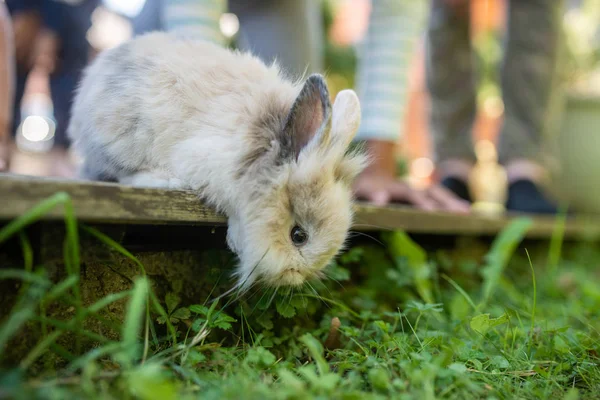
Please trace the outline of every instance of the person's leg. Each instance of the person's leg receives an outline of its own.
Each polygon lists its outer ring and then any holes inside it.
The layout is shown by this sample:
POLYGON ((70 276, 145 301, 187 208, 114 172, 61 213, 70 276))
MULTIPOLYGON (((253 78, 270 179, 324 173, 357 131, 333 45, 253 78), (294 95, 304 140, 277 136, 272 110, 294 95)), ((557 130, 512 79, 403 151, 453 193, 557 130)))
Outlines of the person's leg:
POLYGON ((11 126, 10 132, 13 139, 17 131, 17 129, 21 121, 21 102, 24 95, 27 78, 27 73, 24 71, 17 71, 15 78, 15 84, 13 96, 13 104, 11 126))
MULTIPOLYGON (((229 0, 229 9, 237 15, 240 21, 239 47, 251 51, 267 63, 277 59, 285 71, 293 75, 301 75, 308 66, 308 72, 322 71, 323 64, 323 34, 320 4, 319 0, 229 0)), ((177 31, 222 44, 226 42, 219 28, 219 19, 227 6, 227 0, 163 0, 163 26, 169 31, 177 31)))
POLYGON ((66 133, 69 124, 71 107, 74 95, 79 79, 80 74, 76 71, 69 71, 69 72, 57 74, 51 78, 50 84, 52 101, 54 108, 54 117, 56 122, 56 126, 54 142, 56 146, 63 148, 68 148, 70 143, 66 133))
POLYGON ((240 21, 240 31, 238 46, 243 49, 251 51, 267 63, 277 60, 283 70, 293 77, 297 77, 305 73, 323 72, 323 43, 324 37, 321 5, 319 0, 229 0, 230 11, 236 14, 240 21))
POLYGON ((558 57, 561 40, 561 24, 563 5, 563 0, 530 0, 526 1, 510 0, 505 55, 502 71, 502 87, 505 110, 504 123, 499 138, 499 161, 504 164, 519 159, 526 159, 543 163, 545 141, 544 136, 548 131, 548 111, 552 99, 554 82, 556 78, 558 57))
POLYGON ((436 184, 423 191, 414 188, 408 183, 398 179, 396 161, 396 144, 402 137, 410 75, 408 70, 414 54, 414 46, 425 30, 427 4, 421 1, 407 0, 372 0, 369 25, 358 56, 357 85, 361 103, 362 116, 360 128, 355 138, 356 142, 363 142, 364 148, 371 158, 371 162, 354 181, 353 189, 357 198, 379 205, 384 205, 390 202, 408 203, 421 209, 439 209, 456 212, 467 212, 470 206, 436 184))
POLYGON ((555 212, 555 207, 546 200, 536 186, 544 177, 544 166, 548 167, 554 153, 549 135, 553 129, 554 120, 552 113, 558 112, 560 103, 560 92, 556 89, 559 56, 562 40, 561 20, 564 4, 563 0, 548 1, 544 0, 511 0, 509 8, 509 13, 505 55, 502 73, 502 86, 505 109, 504 123, 499 137, 499 160, 506 166, 510 184, 507 208, 514 210, 533 212, 555 212))
POLYGON ((8 171, 9 165, 9 160, 10 156, 9 152, 12 120, 14 105, 13 97, 15 89, 15 84, 14 80, 15 76, 14 39, 10 17, 6 6, 3 2, 0 6, 0 172, 8 171))
MULTIPOLYGON (((442 177, 458 177, 466 181, 470 162, 474 162, 475 156, 473 151, 471 130, 476 114, 476 84, 470 40, 470 23, 469 1, 462 2, 458 5, 450 5, 443 0, 432 0, 426 42, 426 79, 430 97, 430 128, 433 138, 436 160, 442 177)), ((466 186, 462 185, 465 191, 466 186)))
POLYGON ((162 13, 163 9, 161 0, 147 0, 139 14, 132 19, 133 31, 134 35, 140 35, 145 33, 164 29, 164 19, 162 13))
POLYGON ((392 2, 385 0, 373 0, 366 37, 361 44, 358 57, 356 84, 361 102, 362 116, 360 128, 355 139, 359 141, 368 140, 388 141, 394 143, 403 138, 403 125, 409 96, 410 68, 418 42, 422 37, 426 25, 427 4, 421 1, 407 0, 397 0, 392 2))

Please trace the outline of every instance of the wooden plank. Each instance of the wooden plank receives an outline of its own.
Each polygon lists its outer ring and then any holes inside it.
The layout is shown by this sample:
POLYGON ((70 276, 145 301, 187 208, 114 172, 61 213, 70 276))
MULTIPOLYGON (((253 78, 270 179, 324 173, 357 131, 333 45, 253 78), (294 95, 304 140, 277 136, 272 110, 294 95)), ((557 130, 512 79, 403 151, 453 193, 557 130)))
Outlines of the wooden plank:
MULTIPOLYGON (((201 203, 193 192, 152 189, 144 189, 106 183, 53 179, 0 174, 0 220, 8 220, 21 215, 39 202, 60 191, 68 193, 72 198, 78 218, 83 221, 101 223, 158 225, 162 224, 177 225, 207 225, 218 226, 226 224, 226 219, 201 203)), ((356 223, 353 229, 362 231, 389 230, 399 229, 414 233, 457 235, 494 235, 511 221, 511 217, 490 217, 478 215, 460 215, 448 213, 436 213, 420 211, 406 206, 377 207, 358 203, 356 213, 356 223)), ((586 216, 569 219, 565 227, 565 236, 569 238, 584 237, 600 237, 600 218, 586 216)), ((529 237, 550 237, 555 226, 555 217, 535 217, 533 226, 529 233, 529 237)), ((60 207, 48 213, 45 218, 51 220, 61 219, 64 215, 60 207)))
MULTIPOLYGON (((66 192, 71 196, 78 219, 84 221, 108 223, 151 224, 226 224, 225 218, 202 204, 194 193, 183 191, 172 191, 138 188, 109 183, 54 179, 0 174, 0 219, 10 219, 20 215, 41 201, 60 191, 66 192)), ((56 208, 47 215, 47 219, 59 219, 63 217, 62 208, 56 208)))
MULTIPOLYGON (((355 230, 386 230, 401 229, 413 233, 447 235, 469 235, 480 236, 495 235, 520 215, 496 216, 498 217, 472 214, 467 215, 439 212, 426 212, 407 207, 376 207, 363 204, 358 207, 358 211, 355 220, 355 230)), ((564 228, 564 237, 573 239, 578 238, 593 239, 600 238, 600 219, 596 217, 570 217, 567 221, 564 228)), ((556 218, 551 216, 526 216, 532 219, 533 223, 526 237, 533 238, 550 238, 556 227, 556 218)))

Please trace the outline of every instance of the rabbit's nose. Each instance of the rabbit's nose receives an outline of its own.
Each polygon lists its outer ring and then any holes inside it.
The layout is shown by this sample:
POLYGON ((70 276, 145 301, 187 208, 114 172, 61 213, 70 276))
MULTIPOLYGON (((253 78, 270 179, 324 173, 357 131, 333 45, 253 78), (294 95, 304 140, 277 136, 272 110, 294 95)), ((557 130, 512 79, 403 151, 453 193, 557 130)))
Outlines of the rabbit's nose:
POLYGON ((299 269, 291 267, 282 271, 279 277, 279 283, 282 285, 296 286, 300 285, 304 283, 305 279, 304 275, 301 273, 299 269))

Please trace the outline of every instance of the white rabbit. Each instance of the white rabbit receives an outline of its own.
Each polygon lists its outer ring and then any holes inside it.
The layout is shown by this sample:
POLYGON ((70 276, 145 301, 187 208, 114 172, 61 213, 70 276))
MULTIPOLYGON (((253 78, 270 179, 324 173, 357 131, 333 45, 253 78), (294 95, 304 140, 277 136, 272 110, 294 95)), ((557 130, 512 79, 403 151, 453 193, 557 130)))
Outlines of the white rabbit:
POLYGON ((86 71, 74 102, 69 133, 75 148, 85 160, 81 173, 84 178, 115 181, 138 186, 190 189, 197 192, 202 200, 228 216, 228 244, 241 260, 237 270, 238 288, 246 289, 255 282, 275 286, 300 284, 319 273, 342 248, 352 221, 352 199, 351 182, 368 162, 363 153, 347 151, 360 123, 360 103, 352 90, 346 90, 339 93, 332 109, 326 84, 321 75, 311 75, 305 82, 295 83, 285 79, 276 65, 267 66, 251 55, 235 52, 204 42, 165 33, 149 33, 101 54, 86 71))

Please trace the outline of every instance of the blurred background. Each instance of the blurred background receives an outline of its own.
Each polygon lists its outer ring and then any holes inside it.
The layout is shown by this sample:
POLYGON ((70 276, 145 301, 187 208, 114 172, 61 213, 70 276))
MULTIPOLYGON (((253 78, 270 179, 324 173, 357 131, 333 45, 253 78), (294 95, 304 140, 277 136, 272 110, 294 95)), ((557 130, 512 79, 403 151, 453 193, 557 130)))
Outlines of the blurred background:
MULTIPOLYGON (((565 74, 561 78, 567 93, 567 106, 560 122, 561 175, 557 177, 555 191, 572 193, 570 200, 583 208, 600 210, 596 200, 600 198, 600 176, 592 172, 600 169, 600 36, 600 0, 569 0, 563 20, 566 35, 565 74)), ((16 85, 22 96, 13 126, 16 136, 11 145, 10 173, 70 178, 74 176, 74 159, 65 146, 54 139, 54 132, 62 127, 69 107, 67 94, 58 92, 73 90, 77 76, 64 72, 53 80, 63 80, 59 86, 49 82, 47 76, 32 74, 16 85)), ((499 86, 499 63, 502 57, 502 41, 507 4, 505 0, 471 0, 472 39, 479 74, 478 89, 478 113, 473 133, 475 140, 495 140, 503 117, 504 109, 499 86)), ((98 52, 117 45, 140 33, 163 28, 160 0, 68 0, 77 12, 59 17, 72 19, 87 29, 84 40, 69 57, 90 61, 98 52)), ((325 68, 333 96, 339 90, 354 86, 358 49, 366 34, 371 4, 369 0, 322 0, 325 47, 325 68)), ((418 185, 429 185, 434 171, 430 136, 427 125, 428 98, 425 83, 423 45, 405 55, 411 60, 408 101, 398 152, 399 173, 418 185)), ((221 31, 235 47, 240 25, 236 14, 224 13, 219 22, 221 31)), ((13 21, 15 33, 24 43, 30 43, 34 35, 27 30, 39 29, 40 21, 13 21)), ((10 7, 16 8, 27 0, 5 1, 10 7)), ((16 49, 18 62, 21 45, 17 40, 16 49)))

